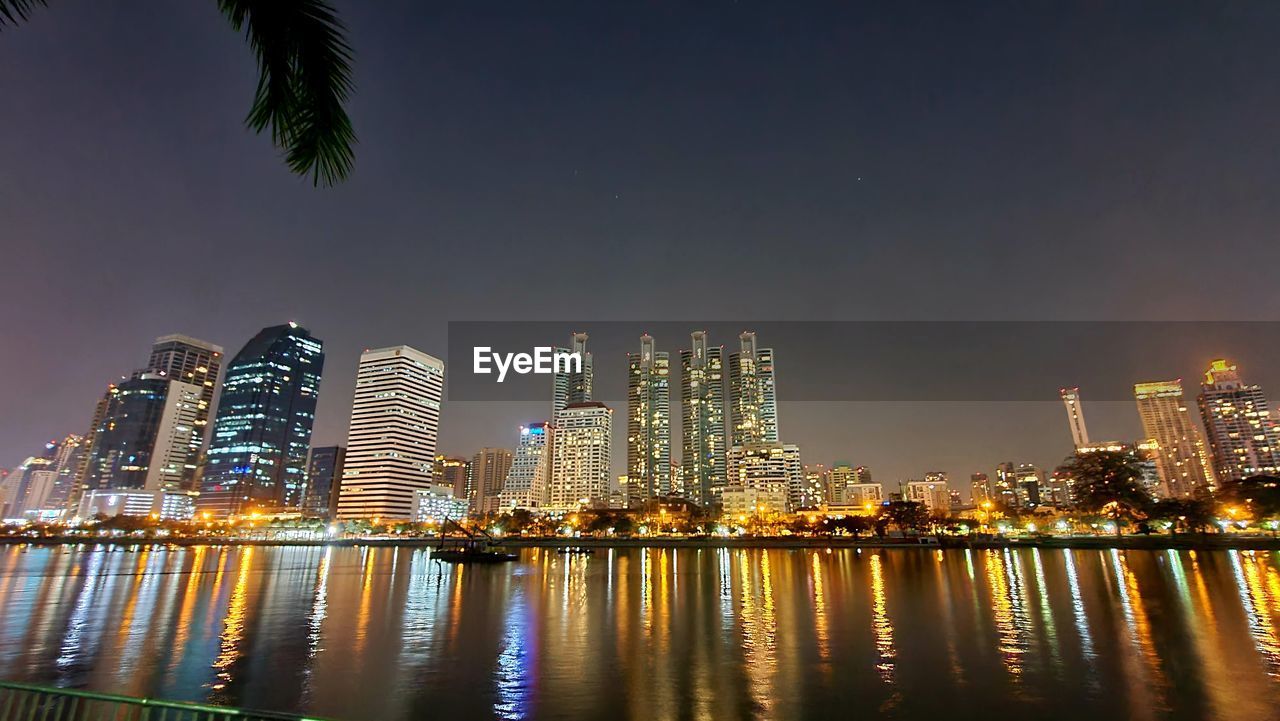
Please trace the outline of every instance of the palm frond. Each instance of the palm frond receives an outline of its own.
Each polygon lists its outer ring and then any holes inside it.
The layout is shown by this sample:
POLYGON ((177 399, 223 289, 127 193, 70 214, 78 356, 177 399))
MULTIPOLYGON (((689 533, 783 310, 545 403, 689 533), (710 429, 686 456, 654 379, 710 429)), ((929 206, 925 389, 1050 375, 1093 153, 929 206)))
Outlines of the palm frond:
POLYGON ((15 25, 28 19, 31 11, 38 7, 47 7, 47 0, 0 0, 0 28, 9 25, 15 25))
POLYGON ((353 88, 351 77, 352 50, 345 40, 345 27, 325 0, 219 0, 219 7, 235 29, 243 31, 257 59, 260 76, 246 124, 257 133, 269 128, 274 143, 284 151, 286 163, 294 173, 311 176, 315 184, 331 185, 345 178, 352 167, 356 137, 344 106, 353 88))

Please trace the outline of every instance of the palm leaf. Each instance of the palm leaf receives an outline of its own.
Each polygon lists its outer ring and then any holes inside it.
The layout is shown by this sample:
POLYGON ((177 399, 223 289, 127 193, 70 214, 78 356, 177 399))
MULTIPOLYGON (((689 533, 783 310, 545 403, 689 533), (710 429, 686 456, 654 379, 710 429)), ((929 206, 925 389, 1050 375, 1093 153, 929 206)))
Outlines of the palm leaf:
POLYGON ((28 19, 31 12, 38 6, 47 7, 47 0, 0 0, 0 28, 9 25, 15 25, 28 19))
POLYGON ((269 128, 274 143, 284 151, 286 163, 294 173, 312 176, 313 183, 328 186, 347 177, 352 166, 356 137, 344 105, 352 89, 350 48, 345 39, 345 28, 325 0, 219 0, 219 7, 235 29, 243 31, 257 59, 260 74, 253 102, 245 123, 257 133, 269 128))

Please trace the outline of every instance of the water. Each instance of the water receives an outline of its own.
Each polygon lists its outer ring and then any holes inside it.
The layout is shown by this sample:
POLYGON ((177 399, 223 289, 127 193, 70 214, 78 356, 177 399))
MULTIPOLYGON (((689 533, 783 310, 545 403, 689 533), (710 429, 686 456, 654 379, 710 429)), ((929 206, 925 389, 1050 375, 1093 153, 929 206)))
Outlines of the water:
POLYGON ((525 718, 640 719, 846 719, 859 716, 910 719, 1275 719, 1280 710, 1280 554, 1270 552, 813 550, 619 549, 576 558, 530 548, 510 565, 454 567, 430 561, 428 550, 411 548, 94 548, 2 546, 0 550, 0 678, 315 714, 354 720, 525 718))

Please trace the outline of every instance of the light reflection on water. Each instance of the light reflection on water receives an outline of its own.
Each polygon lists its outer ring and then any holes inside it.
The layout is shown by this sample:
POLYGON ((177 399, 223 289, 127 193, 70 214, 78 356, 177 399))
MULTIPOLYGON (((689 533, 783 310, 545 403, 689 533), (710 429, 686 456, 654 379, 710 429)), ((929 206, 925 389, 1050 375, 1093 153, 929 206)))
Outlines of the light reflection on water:
POLYGON ((438 563, 420 548, 93 548, 0 546, 0 678, 311 713, 342 719, 490 718, 803 719, 878 715, 900 719, 1030 717, 1049 721, 1074 718, 1271 719, 1280 701, 1280 556, 1272 552, 801 550, 624 548, 579 557, 529 548, 514 565, 458 567, 438 563))

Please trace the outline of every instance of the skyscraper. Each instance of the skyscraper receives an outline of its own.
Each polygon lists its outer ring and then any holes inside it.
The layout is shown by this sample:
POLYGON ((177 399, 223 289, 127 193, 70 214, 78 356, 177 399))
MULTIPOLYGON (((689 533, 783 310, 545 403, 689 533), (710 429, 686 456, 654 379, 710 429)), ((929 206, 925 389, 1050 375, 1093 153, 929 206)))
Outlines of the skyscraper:
MULTIPOLYGON (((25 513, 38 512, 43 516, 57 516, 65 508, 84 449, 83 436, 72 434, 63 438, 48 442, 40 455, 27 458, 7 480, 8 508, 0 518, 21 516, 25 513)), ((0 497, 0 504, 7 499, 0 497)))
POLYGON ((1280 427, 1269 410, 1267 400, 1260 386, 1244 384, 1235 366, 1223 358, 1212 361, 1206 373, 1198 403, 1209 441, 1216 480, 1220 483, 1260 474, 1280 474, 1280 427))
POLYGON ((521 427, 519 440, 511 466, 499 497, 499 505, 502 510, 515 509, 536 510, 547 504, 548 483, 551 470, 550 444, 551 424, 540 422, 521 427))
POLYGON ((643 502, 671 494, 670 447, 670 422, 669 353, 656 351, 653 337, 645 334, 640 337, 640 352, 628 354, 628 404, 627 443, 628 507, 639 507, 643 502))
POLYGON ((565 511, 576 510, 583 506, 604 508, 608 503, 610 487, 610 455, 612 424, 612 410, 600 402, 570 403, 556 415, 553 442, 553 458, 548 507, 552 510, 565 511))
POLYGON ((181 488, 185 490, 194 490, 202 452, 209 430, 209 422, 213 411, 215 393, 221 370, 223 358, 223 347, 202 340, 179 334, 172 334, 157 338, 152 347, 145 371, 164 375, 172 379, 200 387, 201 391, 195 411, 191 430, 190 455, 184 464, 181 488))
POLYGON ((469 502, 470 511, 480 514, 496 513, 499 509, 499 501, 504 483, 512 467, 513 456, 511 451, 503 448, 486 448, 480 450, 472 459, 473 495, 469 502))
POLYGON ((199 454, 199 444, 193 445, 193 430, 201 401, 202 387, 176 380, 163 375, 147 372, 111 387, 106 396, 98 426, 91 433, 94 439, 89 455, 83 482, 88 490, 119 489, 186 490, 187 466, 199 454))
POLYGON ((235 356, 227 366, 201 481, 198 510, 222 517, 252 512, 299 508, 306 478, 306 467, 324 359, 323 343, 295 323, 261 329, 235 356))
POLYGON ((360 357, 347 446, 347 454, 337 512, 340 519, 368 518, 409 519, 412 514, 415 490, 428 488, 432 484, 444 383, 445 366, 444 361, 404 345, 365 351, 360 357))
POLYGON ((726 513, 741 513, 749 507, 760 513, 780 513, 793 510, 801 500, 804 486, 804 475, 798 446, 778 443, 751 443, 732 447, 727 456, 729 481, 724 492, 724 509, 726 513))
POLYGON ((976 506, 990 500, 992 496, 992 491, 988 474, 980 472, 975 472, 970 475, 971 491, 970 502, 976 506))
POLYGON ((681 351, 682 464, 685 497, 703 507, 719 505, 718 495, 727 482, 723 358, 723 348, 709 345, 706 331, 696 331, 691 334, 691 348, 681 351))
POLYGON ((587 351, 588 333, 572 333, 570 346, 566 348, 558 347, 553 349, 553 353, 575 353, 581 360, 581 367, 573 366, 567 369, 556 368, 553 377, 553 416, 570 404, 583 403, 592 401, 593 366, 591 353, 587 351))
POLYGON ((341 486, 341 482, 345 459, 345 448, 338 446, 326 446, 311 449, 308 465, 306 486, 303 499, 302 510, 304 516, 328 520, 334 517, 341 486))
POLYGON ((992 500, 1010 508, 1017 507, 1021 505, 1014 464, 1010 462, 1002 462, 997 464, 992 492, 992 500))
POLYGON ((1135 398, 1145 435, 1158 445, 1157 463, 1162 483, 1162 495, 1166 497, 1184 497, 1192 495, 1198 488, 1205 487, 1212 489, 1215 485, 1204 442, 1197 428, 1193 423, 1183 400, 1183 390, 1180 379, 1168 381, 1141 383, 1134 386, 1135 398))
POLYGON ((432 476, 434 482, 438 485, 445 485, 451 489, 453 497, 465 502, 473 495, 473 487, 472 470, 470 461, 464 458, 456 458, 438 454, 434 460, 432 476))
POLYGON ((1082 404, 1078 387, 1060 388, 1060 395, 1067 413, 1069 425, 1071 431, 1074 447, 1080 447, 1088 444, 1089 440, 1082 409, 1082 404))
POLYGON ((730 355, 731 418, 730 419, 732 445, 737 446, 752 443, 777 443, 779 439, 778 418, 773 350, 769 348, 759 348, 755 332, 744 332, 739 336, 740 346, 738 351, 730 355))

